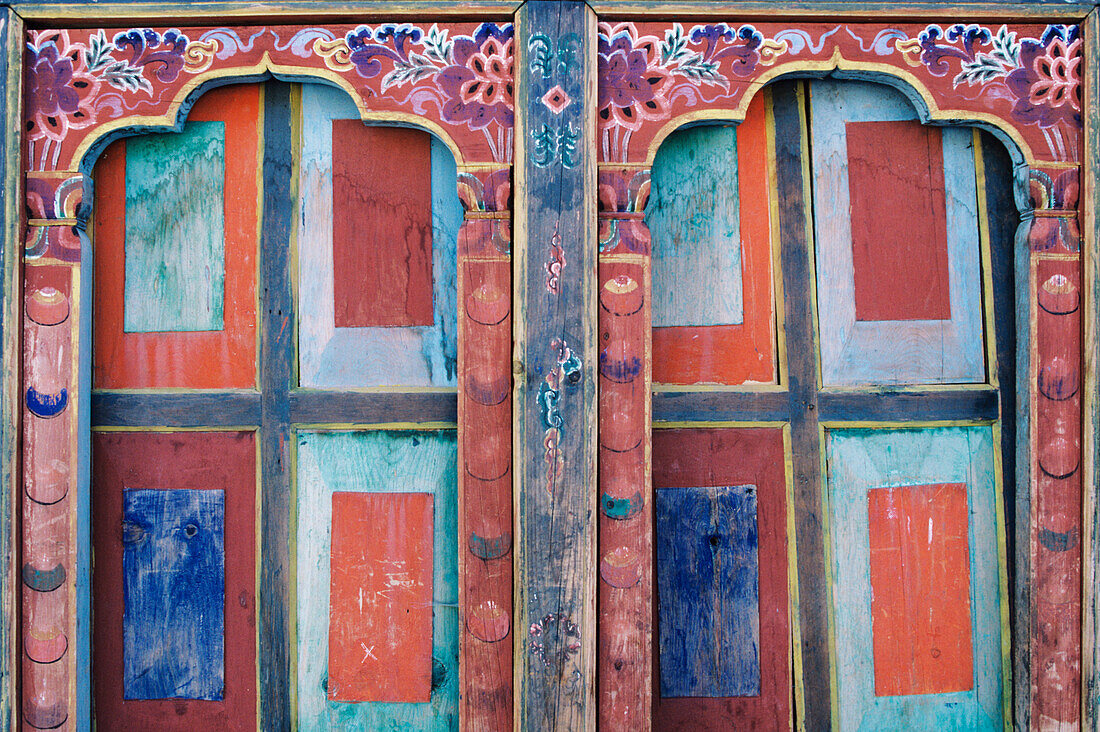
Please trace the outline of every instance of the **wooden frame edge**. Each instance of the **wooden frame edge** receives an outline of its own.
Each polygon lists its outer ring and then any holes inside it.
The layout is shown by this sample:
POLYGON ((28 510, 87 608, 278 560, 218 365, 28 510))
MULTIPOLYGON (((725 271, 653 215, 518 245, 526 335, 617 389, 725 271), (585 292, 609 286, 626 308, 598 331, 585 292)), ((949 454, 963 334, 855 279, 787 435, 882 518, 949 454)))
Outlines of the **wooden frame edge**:
POLYGON ((1095 7, 1092 2, 1046 3, 948 2, 915 0, 871 11, 862 3, 840 0, 811 0, 779 9, 769 0, 737 0, 721 2, 708 2, 704 0, 691 0, 687 2, 671 2, 667 0, 588 0, 588 4, 601 16, 609 15, 629 17, 659 16, 694 17, 736 16, 740 20, 762 20, 775 21, 798 20, 866 19, 876 21, 893 20, 911 22, 962 14, 970 21, 1021 21, 1062 20, 1077 22, 1084 20, 1095 7))

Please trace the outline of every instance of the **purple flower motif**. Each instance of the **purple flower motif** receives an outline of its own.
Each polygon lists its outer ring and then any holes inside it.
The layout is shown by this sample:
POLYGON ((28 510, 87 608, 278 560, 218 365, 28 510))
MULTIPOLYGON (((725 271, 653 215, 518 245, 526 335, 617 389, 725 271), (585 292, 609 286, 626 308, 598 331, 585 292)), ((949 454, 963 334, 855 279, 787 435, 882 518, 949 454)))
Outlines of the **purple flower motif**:
POLYGON ((347 34, 346 41, 350 50, 349 60, 355 67, 357 72, 361 77, 369 79, 377 76, 382 71, 382 63, 377 57, 389 59, 398 64, 407 63, 408 59, 404 46, 406 39, 417 43, 421 36, 420 30, 412 26, 397 26, 389 24, 379 27, 376 34, 369 26, 361 26, 347 34), (385 43, 391 39, 395 42, 393 50, 385 43))
POLYGON ((1049 127, 1063 121, 1077 128, 1081 125, 1082 93, 1079 76, 1082 53, 1081 43, 1076 27, 1066 28, 1051 25, 1041 40, 1026 39, 1021 42, 1020 66, 1006 77, 1006 83, 1017 99, 1012 114, 1025 122, 1049 127))
POLYGON ((649 55, 645 50, 634 47, 631 37, 623 32, 608 40, 601 38, 598 59, 599 88, 598 109, 601 120, 633 130, 640 129, 644 119, 657 119, 665 115, 668 110, 666 93, 673 81, 671 74, 662 67, 650 63, 649 55))
POLYGON ((27 132, 31 140, 45 137, 60 141, 69 129, 85 127, 95 122, 95 112, 92 104, 99 87, 99 81, 80 66, 74 65, 74 59, 81 58, 79 48, 71 47, 66 36, 59 36, 36 47, 31 44, 28 74, 28 101, 31 117, 27 132))
POLYGON ((175 81, 184 67, 184 55, 189 39, 177 30, 173 29, 166 32, 163 36, 151 29, 134 29, 118 34, 114 37, 115 48, 122 53, 129 49, 129 66, 136 68, 151 66, 158 81, 167 84, 175 81))
POLYGON ((451 63, 440 70, 437 77, 438 86, 446 98, 442 108, 442 117, 450 122, 464 123, 473 129, 482 129, 495 120, 506 127, 513 123, 513 32, 511 27, 500 28, 493 23, 483 23, 472 37, 458 37, 454 39, 451 63))

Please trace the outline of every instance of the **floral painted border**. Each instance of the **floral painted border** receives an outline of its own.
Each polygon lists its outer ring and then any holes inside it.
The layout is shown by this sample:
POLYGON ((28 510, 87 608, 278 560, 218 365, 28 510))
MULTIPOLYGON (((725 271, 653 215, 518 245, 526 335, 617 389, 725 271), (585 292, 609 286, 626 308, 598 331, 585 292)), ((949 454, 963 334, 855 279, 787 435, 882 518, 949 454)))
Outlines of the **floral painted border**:
POLYGON ((601 22, 598 51, 600 82, 598 111, 604 162, 645 162, 649 146, 662 127, 677 116, 704 110, 741 111, 741 103, 766 81, 784 72, 827 72, 834 69, 899 70, 921 86, 942 115, 966 119, 968 114, 1003 121, 1001 126, 1017 132, 1036 161, 1075 161, 1080 158, 1082 96, 1080 78, 1082 47, 1077 26, 1053 25, 991 28, 973 24, 884 27, 879 25, 807 25, 799 27, 720 23, 699 25, 601 22))
POLYGON ((172 112, 172 105, 198 82, 217 74, 278 72, 308 75, 313 71, 356 92, 359 103, 369 111, 410 113, 447 131, 462 150, 466 162, 504 162, 510 159, 513 118, 513 25, 506 23, 419 26, 388 23, 372 26, 183 29, 67 30, 29 31, 26 41, 27 101, 25 136, 31 171, 74 169, 81 161, 71 159, 86 136, 105 123, 133 118, 162 117, 172 112))

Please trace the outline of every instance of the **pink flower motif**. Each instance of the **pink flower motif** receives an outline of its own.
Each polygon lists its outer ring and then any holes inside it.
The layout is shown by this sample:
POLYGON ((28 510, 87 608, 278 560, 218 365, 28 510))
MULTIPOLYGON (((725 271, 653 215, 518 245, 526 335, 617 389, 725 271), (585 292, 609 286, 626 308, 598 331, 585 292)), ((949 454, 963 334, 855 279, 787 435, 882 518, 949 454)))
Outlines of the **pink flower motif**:
POLYGON ((1033 67, 1039 78, 1030 86, 1029 99, 1033 105, 1044 105, 1055 108, 1069 104, 1075 112, 1081 110, 1079 75, 1078 70, 1082 59, 1081 42, 1079 38, 1067 45, 1062 39, 1057 38, 1049 46, 1046 53, 1034 58, 1033 67))
POLYGON ((509 110, 513 109, 513 83, 512 79, 513 39, 509 38, 504 42, 494 37, 489 37, 479 50, 468 58, 465 65, 473 74, 473 78, 465 80, 460 87, 460 97, 465 104, 481 104, 487 106, 502 105, 509 110))
POLYGON ((84 44, 71 44, 66 31, 38 35, 29 45, 28 94, 28 123, 27 136, 31 141, 46 138, 56 141, 62 140, 69 129, 86 127, 97 121, 93 104, 101 82, 85 69, 84 44))

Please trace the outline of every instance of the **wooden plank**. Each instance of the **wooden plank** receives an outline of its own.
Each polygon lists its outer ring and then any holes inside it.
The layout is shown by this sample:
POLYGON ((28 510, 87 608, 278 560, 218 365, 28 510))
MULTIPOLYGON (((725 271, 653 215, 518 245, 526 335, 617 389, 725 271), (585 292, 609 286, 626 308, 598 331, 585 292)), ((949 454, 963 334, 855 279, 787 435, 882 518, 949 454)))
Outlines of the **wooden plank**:
MULTIPOLYGON (((792 729, 792 625, 788 568, 788 503, 783 435, 779 428, 655 429, 653 436, 653 484, 658 496, 669 490, 708 486, 756 485, 756 526, 758 541, 759 694, 753 696, 725 697, 666 698, 659 693, 658 679, 654 679, 653 726, 658 729, 694 729, 704 725, 717 729, 792 729)), ((659 648, 654 644, 655 664, 659 648)), ((663 600, 659 609, 663 621, 663 600)))
POLYGON ((795 525, 795 542, 798 549, 797 581, 799 645, 801 676, 794 694, 803 701, 799 724, 810 730, 829 729, 833 723, 832 678, 822 506, 822 483, 819 427, 817 423, 818 377, 816 332, 812 303, 805 296, 805 284, 814 276, 809 167, 809 142, 806 128, 805 89, 796 83, 776 83, 771 93, 775 135, 775 156, 784 300, 784 323, 787 345, 792 452, 791 463, 795 525))
MULTIPOLYGON (((1100 165, 1100 106, 1100 65, 1093 63, 1086 66, 1083 77, 1084 123, 1085 127, 1081 207, 1084 220, 1084 291, 1086 295, 1083 342, 1083 416, 1084 430, 1082 440, 1083 486, 1096 486, 1098 474, 1096 461, 1100 453, 1100 386, 1097 369, 1100 364, 1100 342, 1096 329, 1100 321, 1100 253, 1096 250, 1100 237, 1100 199, 1097 188, 1100 165)), ((1083 588, 1084 615, 1082 683, 1082 729, 1096 730, 1100 724, 1100 593, 1100 508, 1094 491, 1086 489, 1084 497, 1083 545, 1084 553, 1083 588)), ((1084 52, 1089 58, 1096 58, 1100 48, 1100 12, 1094 10, 1082 25, 1084 52)))
MULTIPOLYGON (((94 644, 94 724, 100 728, 185 730, 220 729, 242 732, 256 728, 257 692, 257 435, 253 432, 126 432, 93 434, 93 545, 95 560, 91 591, 95 623, 91 630, 94 644), (164 621, 148 618, 149 604, 136 606, 134 598, 126 596, 128 560, 153 558, 152 543, 159 540, 162 549, 205 540, 203 536, 186 537, 188 521, 144 527, 125 523, 128 495, 151 494, 165 509, 209 507, 224 497, 223 563, 224 572, 216 611, 189 576, 171 590, 179 595, 178 609, 160 608, 184 627, 212 632, 211 614, 220 610, 225 636, 205 639, 212 657, 196 670, 212 677, 216 663, 225 667, 217 675, 224 683, 210 699, 185 698, 168 692, 162 699, 129 699, 124 691, 126 666, 132 664, 135 639, 124 636, 127 623, 133 628, 135 611, 156 625, 164 621), (207 614, 201 619, 192 617, 200 610, 207 614)), ((176 649, 177 657, 166 656, 158 661, 174 673, 186 673, 183 664, 200 638, 167 637, 146 640, 150 657, 158 650, 176 649)), ((175 565, 180 569, 203 554, 199 552, 175 555, 175 565)), ((213 551, 212 540, 203 549, 213 551)))
POLYGON ((225 123, 220 121, 190 121, 177 134, 140 136, 125 143, 125 268, 123 301, 124 333, 179 331, 221 331, 224 325, 225 273, 225 123))
POLYGON ((515 726, 543 730, 590 729, 595 726, 596 494, 597 422, 596 261, 597 256, 595 102, 596 98, 595 15, 580 0, 529 0, 516 15, 516 215, 515 308, 521 324, 517 330, 515 352, 523 375, 516 379, 514 447, 517 537, 515 627, 525 629, 525 642, 515 644, 515 726), (566 107, 554 107, 541 101, 557 86, 573 101, 566 107), (558 262, 564 268, 558 286, 547 282, 547 267, 558 262))
POLYGON ((813 174, 816 183, 814 213, 816 230, 818 311, 820 316, 822 375, 824 385, 982 382, 985 378, 982 326, 980 265, 972 133, 961 129, 942 130, 945 171, 950 320, 861 321, 856 318, 856 300, 853 294, 854 266, 846 146, 846 125, 851 122, 916 120, 916 112, 907 98, 887 86, 857 82, 815 81, 812 85, 813 174))
MULTIPOLYGON (((239 85, 210 90, 197 101, 188 116, 188 122, 223 123, 225 131, 224 199, 234 203, 224 208, 224 302, 220 309, 224 328, 186 332, 127 332, 130 325, 146 328, 181 327, 175 316, 135 316, 141 309, 137 296, 154 297, 151 293, 141 293, 135 267, 124 246, 130 226, 127 209, 127 151, 131 145, 163 147, 172 135, 158 135, 143 143, 132 138, 113 143, 100 156, 94 169, 95 310, 96 314, 94 378, 95 388, 181 387, 214 389, 253 388, 257 385, 256 352, 256 310, 258 177, 256 173, 260 95, 256 85, 239 85)), ((212 328, 216 288, 203 296, 211 311, 203 322, 188 316, 188 321, 212 328)), ((160 293, 147 307, 161 303, 163 308, 176 309, 175 301, 160 293)), ((191 266, 180 260, 178 279, 191 266)), ((164 200, 159 193, 147 196, 150 202, 164 200)), ((149 166, 163 165, 163 159, 149 159, 149 166)), ((206 279, 206 265, 196 277, 206 279)), ((220 237, 209 245, 223 245, 220 237)), ((200 189, 208 203, 209 191, 200 189)))
POLYGON ((290 520, 291 513, 289 395, 294 357, 294 300, 292 288, 290 245, 294 214, 292 189, 294 104, 300 99, 289 84, 270 81, 263 86, 263 132, 261 257, 260 285, 264 294, 262 319, 265 325, 260 335, 260 361, 261 413, 260 444, 262 493, 260 510, 263 520, 259 548, 264 559, 260 566, 259 647, 260 727, 285 729, 291 727, 290 677, 291 661, 290 632, 291 597, 290 520))
POLYGON ((729 126, 709 126, 679 130, 665 139, 654 160, 651 176, 651 196, 646 209, 645 221, 652 235, 653 281, 653 327, 678 326, 738 325, 744 322, 737 156, 737 128, 729 126))
POLYGON ((847 122, 846 132, 856 321, 950 320, 951 308, 949 292, 943 148, 940 129, 925 126, 915 121, 891 121, 847 122))
POLYGON ((757 696, 760 692, 760 653, 778 649, 761 650, 759 629, 758 550, 756 485, 718 487, 666 488, 656 491, 656 567, 660 609, 660 684, 662 697, 722 697, 757 696))
POLYGON ((0 383, 0 466, 0 596, 0 691, 0 728, 10 728, 13 717, 18 717, 18 693, 16 684, 19 654, 17 641, 19 624, 17 613, 19 589, 16 580, 16 543, 18 539, 14 517, 18 509, 20 408, 19 403, 21 354, 19 317, 22 272, 19 265, 22 233, 21 226, 23 193, 21 172, 19 122, 22 94, 23 20, 8 7, 0 11, 0 72, 5 92, 0 98, 0 155, 4 161, 0 186, 7 192, 0 210, 0 352, 0 367, 4 376, 0 383))
POLYGON ((253 392, 226 392, 191 394, 145 394, 98 392, 92 395, 92 410, 91 423, 93 427, 111 426, 116 427, 153 426, 180 427, 214 427, 260 425, 260 394, 253 392))
POLYGON ((397 128, 372 128, 355 119, 334 119, 331 124, 332 174, 332 231, 335 328, 382 326, 386 327, 429 325, 433 324, 432 281, 432 229, 430 136, 425 131, 397 128))
POLYGON ((327 695, 329 700, 344 702, 429 702, 432 683, 432 558, 433 506, 431 493, 382 493, 372 494, 338 491, 332 493, 327 695))
POLYGON ((973 652, 971 644, 970 568, 969 563, 967 490, 965 484, 928 485, 873 488, 867 493, 874 677, 875 696, 888 696, 966 691, 973 687, 973 652))
POLYGON ((681 392, 655 391, 652 397, 652 410, 653 420, 659 422, 712 421, 786 421, 790 412, 790 397, 783 391, 703 391, 681 392))
POLYGON ((303 728, 451 730, 457 726, 459 709, 457 540, 456 437, 453 430, 404 430, 350 431, 299 431, 296 436, 296 505, 297 719, 294 723, 303 728), (331 531, 334 519, 333 492, 353 492, 358 495, 431 493, 434 510, 432 521, 431 629, 418 642, 430 639, 430 698, 423 703, 335 701, 329 698, 329 614, 332 580, 331 531))
MULTIPOLYGON (((736 153, 737 187, 728 193, 737 198, 739 215, 735 221, 740 253, 737 267, 741 270, 744 284, 742 303, 744 316, 742 325, 730 325, 657 327, 653 331, 653 379, 657 384, 711 384, 776 383, 776 343, 771 209, 769 205, 769 136, 764 99, 758 95, 750 104, 744 121, 736 129, 736 153)), ((705 288, 695 288, 696 277, 679 277, 675 287, 699 297, 705 288)), ((728 165, 721 162, 724 156, 715 155, 711 162, 715 175, 724 179, 728 174, 728 165)), ((658 270, 654 270, 655 278, 662 278, 658 270)))
MULTIPOLYGON (((837 665, 838 728, 938 730, 949 729, 1001 730, 1005 722, 1005 660, 1002 641, 1009 629, 1002 625, 1002 587, 999 551, 1002 519, 997 500, 995 445, 991 426, 938 428, 839 430, 827 431, 828 494, 832 595, 837 665), (881 695, 875 685, 879 666, 875 636, 879 632, 867 610, 873 609, 870 553, 877 543, 872 544, 868 492, 888 487, 916 486, 932 484, 965 484, 968 520, 966 557, 943 557, 943 561, 969 563, 970 642, 973 652, 973 673, 966 690, 892 696, 881 695)), ((921 630, 919 625, 908 631, 918 646, 921 630)), ((947 674, 940 660, 931 663, 936 673, 947 674)), ((950 587, 944 585, 935 592, 950 595, 950 587)))
MULTIPOLYGON (((432 253, 415 268, 421 273, 412 278, 421 301, 417 324, 404 327, 382 321, 375 327, 338 327, 336 263, 334 237, 343 225, 334 214, 333 124, 344 121, 361 129, 360 114, 352 99, 342 89, 322 84, 302 85, 301 163, 297 178, 300 191, 297 264, 300 275, 298 322, 298 377, 300 386, 311 388, 339 388, 385 386, 456 386, 457 350, 456 245, 463 214, 457 191, 457 168, 452 154, 444 143, 433 136, 428 144, 430 160, 423 157, 413 160, 405 150, 395 159, 398 165, 415 171, 430 167, 430 205, 417 197, 416 216, 431 215, 430 243, 432 253), (429 267, 427 285, 432 291, 424 294, 425 261, 429 267), (426 322, 423 313, 425 301, 430 310, 426 322)), ((346 286, 355 291, 362 264, 340 274, 352 276, 346 286)), ((381 128, 367 134, 416 135, 415 131, 381 128)), ((356 225, 355 229, 372 229, 380 215, 373 214, 356 225)), ((405 302, 387 294, 378 302, 405 302)), ((363 238, 362 231, 347 231, 350 236, 363 238)), ((346 287, 340 297, 351 295, 346 287)))
POLYGON ((843 391, 824 389, 819 394, 819 418, 823 421, 867 421, 871 420, 898 421, 997 420, 1001 413, 998 389, 992 388, 948 389, 932 391, 881 391, 877 390, 843 391))
POLYGON ((225 500, 224 490, 174 490, 128 489, 123 492, 123 520, 122 524, 124 609, 123 616, 123 699, 193 699, 220 700, 224 698, 225 500))

